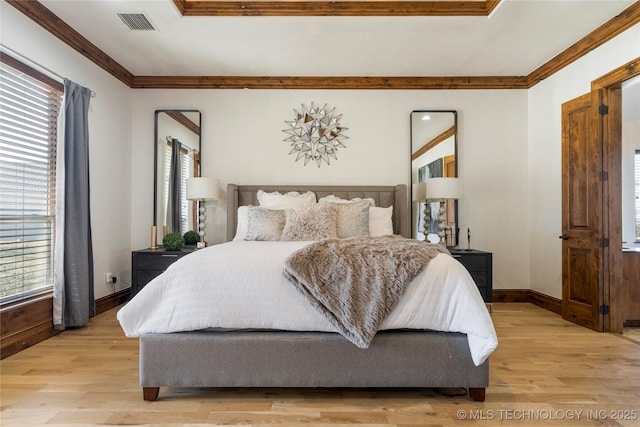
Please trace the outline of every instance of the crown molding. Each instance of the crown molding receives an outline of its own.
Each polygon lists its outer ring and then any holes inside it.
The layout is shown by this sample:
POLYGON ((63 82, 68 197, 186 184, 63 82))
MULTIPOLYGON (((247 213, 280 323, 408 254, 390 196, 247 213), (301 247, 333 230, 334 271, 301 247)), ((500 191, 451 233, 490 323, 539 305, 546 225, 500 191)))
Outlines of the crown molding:
MULTIPOLYGON (((461 89, 528 89, 623 32, 640 22, 640 2, 636 2, 619 14, 531 73, 527 76, 510 76, 390 77, 334 76, 327 77, 305 76, 135 76, 37 1, 4 0, 9 4, 121 81, 131 88, 180 89, 400 89, 408 90, 461 89)), ((221 2, 173 0, 179 10, 183 7, 194 8, 194 4, 220 3, 221 2)), ((449 3, 453 4, 482 3, 489 9, 493 10, 500 0, 487 0, 483 2, 417 2, 421 3, 449 3)))
POLYGON ((150 89, 190 89, 194 88, 207 89, 391 89, 402 90, 439 89, 443 90, 454 89, 527 89, 527 77, 493 76, 453 77, 368 77, 354 76, 350 77, 304 76, 157 76, 135 76, 131 88, 150 89))
POLYGON ((640 22, 640 2, 637 1, 630 6, 618 15, 608 21, 540 67, 527 76, 528 86, 531 87, 562 69, 603 44, 640 22))
POLYGON ((488 16, 501 0, 439 1, 325 1, 319 0, 297 1, 252 1, 230 0, 225 1, 209 0, 173 0, 179 12, 184 16, 488 16))
POLYGON ((38 1, 30 1, 4 0, 9 4, 68 45, 124 83, 130 86, 133 79, 133 74, 79 33, 38 1))

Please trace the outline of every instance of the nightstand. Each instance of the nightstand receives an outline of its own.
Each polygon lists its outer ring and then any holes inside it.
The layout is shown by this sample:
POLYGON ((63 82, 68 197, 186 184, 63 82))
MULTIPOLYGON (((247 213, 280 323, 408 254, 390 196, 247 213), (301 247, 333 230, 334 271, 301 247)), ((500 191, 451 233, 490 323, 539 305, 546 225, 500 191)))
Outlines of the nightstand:
POLYGON ((179 251, 170 251, 166 250, 162 247, 155 249, 145 249, 133 251, 132 254, 131 297, 138 293, 144 286, 167 269, 172 263, 195 250, 195 247, 184 247, 179 251))
POLYGON ((461 263, 469 272, 476 284, 481 294, 484 301, 488 303, 492 303, 492 253, 474 249, 470 250, 458 249, 449 249, 451 255, 461 263))

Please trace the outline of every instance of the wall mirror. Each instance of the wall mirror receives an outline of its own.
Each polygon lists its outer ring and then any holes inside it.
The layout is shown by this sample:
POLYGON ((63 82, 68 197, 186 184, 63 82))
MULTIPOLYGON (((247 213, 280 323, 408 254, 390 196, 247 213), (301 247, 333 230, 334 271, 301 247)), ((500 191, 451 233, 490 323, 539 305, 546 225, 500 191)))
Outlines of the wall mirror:
MULTIPOLYGON (((430 177, 457 177, 457 111, 417 110, 411 112, 410 121, 411 125, 411 178, 412 186, 416 183, 428 182, 430 177)), ((425 201, 412 201, 412 236, 420 241, 438 234, 437 221, 430 221, 429 231, 424 229, 425 201)), ((446 200, 445 205, 445 230, 446 246, 451 247, 458 245, 458 208, 456 200, 446 200)), ((431 214, 437 216, 440 207, 438 202, 430 202, 431 214)))
POLYGON ((197 230, 197 212, 196 201, 186 200, 186 178, 200 176, 201 164, 200 156, 201 146, 201 113, 196 110, 156 110, 155 115, 154 148, 154 202, 153 225, 157 227, 158 240, 160 244, 165 234, 171 232, 178 232, 182 234, 189 230, 197 230))

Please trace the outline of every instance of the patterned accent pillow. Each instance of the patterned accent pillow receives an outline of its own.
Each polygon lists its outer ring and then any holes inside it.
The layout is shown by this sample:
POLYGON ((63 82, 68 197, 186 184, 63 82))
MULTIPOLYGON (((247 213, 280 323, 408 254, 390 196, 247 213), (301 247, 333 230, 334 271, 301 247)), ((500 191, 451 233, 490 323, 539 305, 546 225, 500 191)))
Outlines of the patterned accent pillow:
POLYGON ((333 206, 329 204, 312 204, 310 205, 305 205, 292 209, 286 209, 286 221, 282 237, 282 240, 295 241, 311 241, 337 237, 337 213, 333 206))
POLYGON ((253 241, 277 241, 281 240, 282 235, 285 224, 286 218, 284 210, 276 210, 253 206, 248 206, 248 217, 247 234, 244 240, 253 241))
POLYGON ((336 209, 337 215, 337 238, 364 237, 369 237, 370 233, 369 228, 369 215, 370 203, 365 200, 363 201, 346 203, 338 202, 321 201, 320 205, 331 205, 336 209))

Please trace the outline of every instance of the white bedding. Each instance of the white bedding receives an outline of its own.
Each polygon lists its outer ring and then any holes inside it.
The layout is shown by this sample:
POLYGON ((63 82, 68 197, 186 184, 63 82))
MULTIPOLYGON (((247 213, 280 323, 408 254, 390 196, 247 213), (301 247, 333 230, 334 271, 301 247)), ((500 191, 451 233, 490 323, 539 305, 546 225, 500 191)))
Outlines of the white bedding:
MULTIPOLYGON (((137 337, 146 333, 165 333, 196 330, 208 328, 265 329, 336 332, 335 328, 303 298, 283 274, 284 261, 292 253, 311 242, 276 242, 234 241, 205 248, 181 258, 148 284, 118 312, 117 317, 127 337, 137 337)), ((448 255, 440 254, 410 283, 397 307, 389 315, 380 329, 426 329, 467 334, 472 359, 476 365, 482 364, 497 346, 498 341, 491 319, 479 292, 468 272, 461 264, 448 255)))

